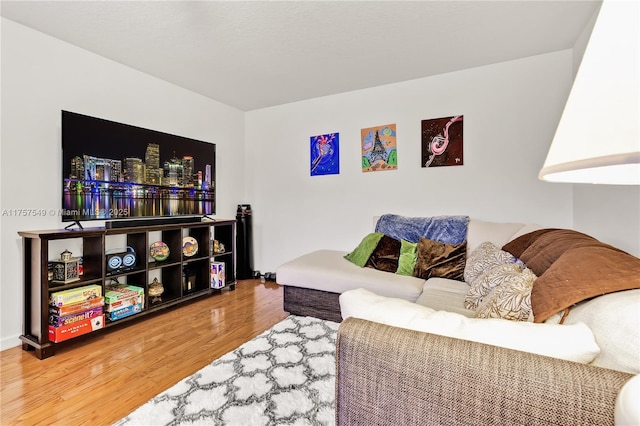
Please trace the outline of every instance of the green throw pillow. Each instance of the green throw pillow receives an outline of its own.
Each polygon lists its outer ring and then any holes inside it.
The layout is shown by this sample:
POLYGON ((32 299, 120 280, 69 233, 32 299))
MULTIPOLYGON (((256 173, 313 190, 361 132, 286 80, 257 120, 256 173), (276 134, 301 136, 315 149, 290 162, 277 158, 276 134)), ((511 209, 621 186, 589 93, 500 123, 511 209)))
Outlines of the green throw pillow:
POLYGON ((346 259, 359 266, 362 267, 366 264, 369 258, 377 246, 384 233, 371 233, 364 237, 360 244, 350 253, 344 256, 346 259))
POLYGON ((417 243, 412 243, 401 239, 401 246, 398 267, 396 273, 401 275, 405 275, 412 276, 417 260, 417 243))

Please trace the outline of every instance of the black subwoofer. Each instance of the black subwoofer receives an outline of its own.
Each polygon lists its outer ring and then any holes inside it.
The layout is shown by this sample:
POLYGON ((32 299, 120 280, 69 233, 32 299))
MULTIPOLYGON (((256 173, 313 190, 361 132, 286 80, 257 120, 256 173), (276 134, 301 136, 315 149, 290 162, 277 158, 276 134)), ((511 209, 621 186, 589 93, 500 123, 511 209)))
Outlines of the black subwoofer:
POLYGON ((236 238, 237 259, 236 276, 237 279, 249 279, 253 278, 253 257, 252 234, 252 222, 251 218, 252 212, 250 204, 239 204, 237 208, 236 225, 237 229, 236 238))

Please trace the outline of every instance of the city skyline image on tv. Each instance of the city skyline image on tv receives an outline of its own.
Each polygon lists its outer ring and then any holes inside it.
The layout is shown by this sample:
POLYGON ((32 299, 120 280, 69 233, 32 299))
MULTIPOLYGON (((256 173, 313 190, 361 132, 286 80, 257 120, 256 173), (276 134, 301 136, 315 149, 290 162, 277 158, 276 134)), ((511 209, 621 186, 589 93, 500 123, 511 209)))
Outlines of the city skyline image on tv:
POLYGON ((62 221, 103 220, 147 217, 200 216, 215 214, 215 144, 66 111, 62 111, 63 184, 62 203, 62 221))

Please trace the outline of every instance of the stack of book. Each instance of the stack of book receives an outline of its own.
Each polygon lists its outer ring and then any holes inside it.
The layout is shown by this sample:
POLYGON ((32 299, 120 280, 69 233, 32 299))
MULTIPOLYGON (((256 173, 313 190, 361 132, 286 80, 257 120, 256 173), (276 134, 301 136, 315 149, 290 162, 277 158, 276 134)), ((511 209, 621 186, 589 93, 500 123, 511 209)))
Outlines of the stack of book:
POLYGON ((104 324, 104 319, 103 308, 105 299, 102 296, 102 287, 99 285, 89 285, 51 293, 49 307, 49 323, 48 332, 49 340, 56 343, 94 331, 103 328, 104 324))
POLYGON ((105 287, 105 308, 107 320, 114 321, 142 312, 144 305, 144 289, 137 286, 121 284, 110 284, 105 287))

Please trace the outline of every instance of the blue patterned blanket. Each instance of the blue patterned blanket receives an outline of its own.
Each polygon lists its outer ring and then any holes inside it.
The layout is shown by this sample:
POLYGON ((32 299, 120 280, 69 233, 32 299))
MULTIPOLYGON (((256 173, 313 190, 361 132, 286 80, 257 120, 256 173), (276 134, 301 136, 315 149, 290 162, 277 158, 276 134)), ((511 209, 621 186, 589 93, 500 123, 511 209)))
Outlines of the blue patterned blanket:
POLYGON ((417 243, 421 237, 447 244, 458 244, 466 241, 467 237, 467 231, 469 216, 447 216, 425 217, 407 217, 390 214, 386 214, 381 216, 376 225, 375 231, 383 233, 397 240, 403 240, 414 243, 417 243))

